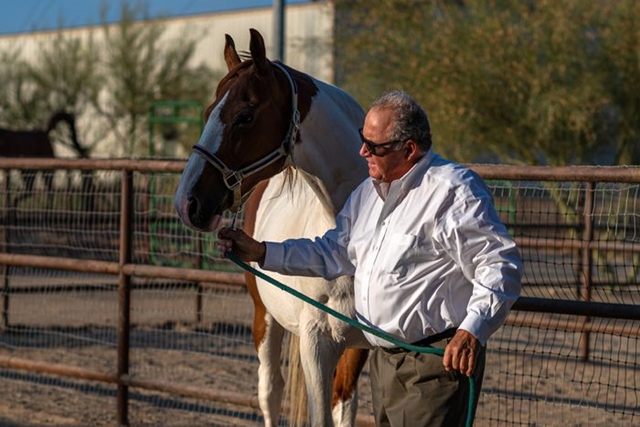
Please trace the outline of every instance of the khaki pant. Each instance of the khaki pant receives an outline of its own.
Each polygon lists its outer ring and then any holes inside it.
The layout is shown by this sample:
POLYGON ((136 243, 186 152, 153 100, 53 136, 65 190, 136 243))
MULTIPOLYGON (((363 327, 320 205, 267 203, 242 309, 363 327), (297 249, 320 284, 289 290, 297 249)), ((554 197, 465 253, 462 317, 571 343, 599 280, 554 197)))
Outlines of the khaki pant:
MULTIPOLYGON (((377 347, 373 352, 370 361, 370 376, 375 420, 378 427, 464 427, 466 423, 470 389, 468 377, 457 372, 447 372, 442 365, 442 356, 433 354, 412 352, 402 350, 391 351, 377 347)), ((479 398, 485 363, 485 349, 482 347, 474 373, 475 383, 475 400, 473 408, 474 414, 479 398)), ((450 339, 445 339, 430 345, 433 347, 444 348, 450 339)))

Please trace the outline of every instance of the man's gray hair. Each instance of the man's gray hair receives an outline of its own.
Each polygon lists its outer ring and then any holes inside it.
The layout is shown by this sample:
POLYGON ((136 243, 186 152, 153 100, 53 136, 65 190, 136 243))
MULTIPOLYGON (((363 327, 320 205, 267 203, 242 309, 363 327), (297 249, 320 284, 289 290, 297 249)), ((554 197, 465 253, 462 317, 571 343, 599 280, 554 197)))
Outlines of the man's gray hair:
POLYGON ((395 90, 385 94, 371 104, 370 109, 388 109, 392 110, 394 118, 394 125, 390 135, 387 135, 388 140, 406 140, 410 139, 415 141, 423 152, 427 152, 430 148, 432 144, 430 124, 426 113, 420 105, 409 95, 405 92, 400 90, 395 90))

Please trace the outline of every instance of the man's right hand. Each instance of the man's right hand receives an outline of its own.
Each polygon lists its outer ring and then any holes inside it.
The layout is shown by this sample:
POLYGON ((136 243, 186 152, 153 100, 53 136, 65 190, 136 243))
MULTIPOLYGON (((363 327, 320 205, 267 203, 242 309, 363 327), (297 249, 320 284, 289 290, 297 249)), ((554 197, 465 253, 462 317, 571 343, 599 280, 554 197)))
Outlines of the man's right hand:
POLYGON ((266 251, 266 245, 262 242, 257 241, 249 236, 243 230, 226 227, 219 230, 217 244, 218 248, 223 255, 228 251, 232 252, 242 260, 246 262, 256 261, 261 264, 263 263, 266 251))

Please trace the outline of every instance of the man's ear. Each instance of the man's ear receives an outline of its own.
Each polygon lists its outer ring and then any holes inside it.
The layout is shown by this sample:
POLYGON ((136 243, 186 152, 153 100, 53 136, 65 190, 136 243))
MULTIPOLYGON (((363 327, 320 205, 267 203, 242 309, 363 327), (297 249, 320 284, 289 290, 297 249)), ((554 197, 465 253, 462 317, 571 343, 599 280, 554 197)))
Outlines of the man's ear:
POLYGON ((404 149, 405 158, 410 161, 415 162, 417 162, 421 155, 419 148, 416 142, 412 140, 410 140, 406 142, 403 149, 404 149))

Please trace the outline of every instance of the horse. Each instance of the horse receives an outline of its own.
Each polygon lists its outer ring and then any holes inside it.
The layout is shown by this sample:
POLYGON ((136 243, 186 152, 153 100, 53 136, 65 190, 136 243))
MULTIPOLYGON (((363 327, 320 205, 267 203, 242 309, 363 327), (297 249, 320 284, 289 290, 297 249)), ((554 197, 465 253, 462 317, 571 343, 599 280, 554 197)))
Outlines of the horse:
MULTIPOLYGON (((264 41, 258 30, 250 29, 250 57, 241 59, 230 36, 225 34, 224 58, 229 71, 218 83, 214 100, 205 111, 206 125, 183 171, 174 199, 174 206, 181 221, 188 227, 203 232, 213 232, 220 226, 224 212, 236 212, 244 205, 244 230, 258 240, 280 240, 291 237, 315 237, 335 225, 335 216, 353 189, 368 176, 366 163, 359 157, 360 141, 357 130, 364 123, 364 111, 354 99, 341 89, 266 57, 264 41)), ((300 362, 304 373, 306 392, 298 393, 290 398, 307 398, 310 423, 314 426, 354 426, 357 410, 357 382, 368 356, 369 346, 360 330, 350 326, 250 275, 245 275, 247 287, 254 304, 253 337, 259 360, 258 377, 258 400, 266 427, 277 425, 284 384, 281 368, 281 345, 285 329, 298 338, 300 362)), ((283 277, 270 273, 273 277, 316 300, 349 316, 354 316, 353 277, 345 276, 330 282, 319 278, 283 277)))
MULTIPOLYGON (((50 118, 46 129, 42 130, 18 130, 4 129, 0 128, 0 157, 20 157, 51 158, 55 158, 53 147, 49 135, 55 128, 59 122, 63 121, 67 123, 70 128, 74 143, 76 143, 76 137, 75 120, 73 114, 62 111, 54 113, 50 118)), ((23 194, 15 198, 14 207, 20 201, 30 196, 34 186, 37 170, 26 169, 20 172, 25 185, 25 190, 23 194)), ((53 187, 53 174, 49 172, 43 173, 43 180, 50 197, 53 187)))

